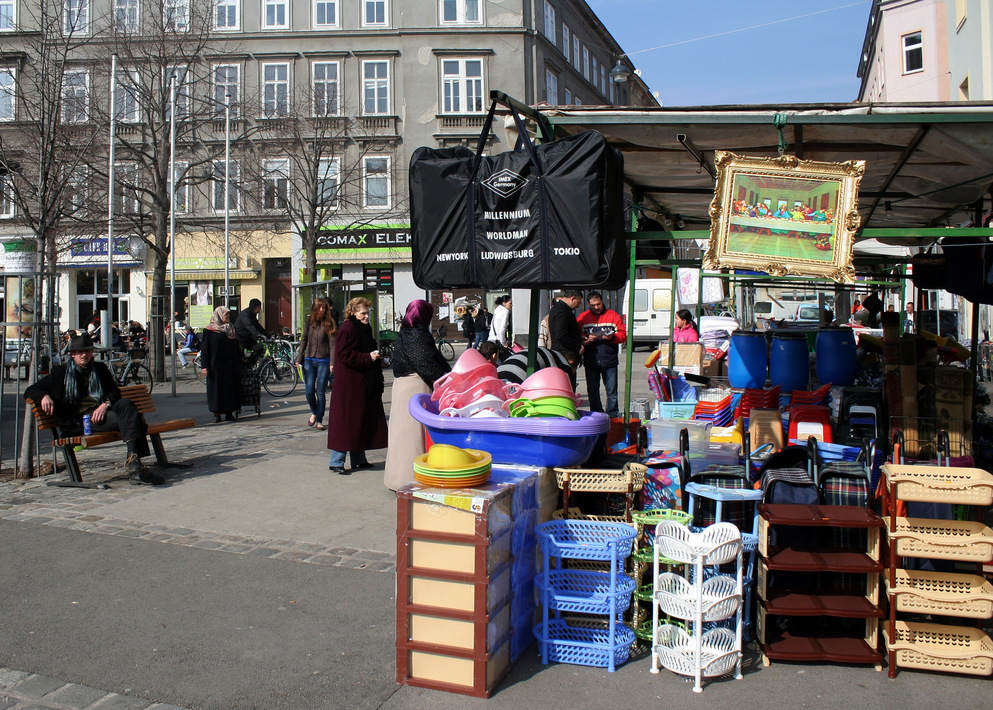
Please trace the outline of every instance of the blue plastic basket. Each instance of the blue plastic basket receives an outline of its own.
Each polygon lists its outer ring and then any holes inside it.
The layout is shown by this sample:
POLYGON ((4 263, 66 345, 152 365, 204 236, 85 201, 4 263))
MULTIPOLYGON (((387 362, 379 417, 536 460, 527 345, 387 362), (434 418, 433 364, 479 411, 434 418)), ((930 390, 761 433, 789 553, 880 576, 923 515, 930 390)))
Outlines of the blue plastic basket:
POLYGON ((535 579, 535 586, 540 596, 541 603, 549 609, 564 612, 595 614, 601 615, 624 611, 630 606, 633 593, 636 587, 635 581, 627 575, 616 575, 613 589, 611 589, 611 574, 604 572, 568 569, 559 569, 541 573, 535 579))
POLYGON ((630 555, 636 532, 632 526, 620 523, 574 520, 552 520, 538 525, 535 529, 542 552, 548 556, 574 559, 597 560, 620 560, 630 555))
POLYGON ((539 651, 544 661, 603 667, 611 671, 628 660, 631 647, 635 640, 635 634, 630 628, 619 623, 615 626, 612 640, 609 628, 591 628, 571 626, 561 619, 552 619, 535 627, 534 634, 539 644, 539 651))

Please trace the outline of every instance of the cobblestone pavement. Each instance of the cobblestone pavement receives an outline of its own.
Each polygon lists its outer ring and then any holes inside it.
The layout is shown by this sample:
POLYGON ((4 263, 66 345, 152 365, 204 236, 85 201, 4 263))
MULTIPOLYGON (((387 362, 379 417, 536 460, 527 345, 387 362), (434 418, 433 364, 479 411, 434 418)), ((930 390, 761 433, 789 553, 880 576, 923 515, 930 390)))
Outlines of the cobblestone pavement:
POLYGON ((36 674, 0 667, 0 710, 187 710, 178 706, 153 702, 139 697, 109 692, 36 674))

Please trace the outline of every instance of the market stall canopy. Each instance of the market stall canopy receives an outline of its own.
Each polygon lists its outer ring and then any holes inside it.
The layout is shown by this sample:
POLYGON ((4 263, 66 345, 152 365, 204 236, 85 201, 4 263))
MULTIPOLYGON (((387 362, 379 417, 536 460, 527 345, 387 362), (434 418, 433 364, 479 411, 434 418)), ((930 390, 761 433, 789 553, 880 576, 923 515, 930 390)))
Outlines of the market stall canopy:
MULTIPOLYGON (((708 209, 714 192, 713 161, 715 149, 756 157, 777 156, 782 142, 786 151, 803 159, 834 162, 865 159, 867 168, 861 183, 859 204, 863 228, 904 230, 963 225, 973 219, 972 205, 989 191, 993 182, 993 103, 954 102, 905 104, 824 104, 682 107, 540 107, 540 112, 552 123, 558 135, 570 135, 595 128, 624 153, 625 179, 631 189, 641 193, 643 206, 681 217, 688 229, 701 229, 710 224, 708 209)), ((908 246, 933 242, 934 236, 916 240, 911 232, 881 238, 883 242, 908 246)))

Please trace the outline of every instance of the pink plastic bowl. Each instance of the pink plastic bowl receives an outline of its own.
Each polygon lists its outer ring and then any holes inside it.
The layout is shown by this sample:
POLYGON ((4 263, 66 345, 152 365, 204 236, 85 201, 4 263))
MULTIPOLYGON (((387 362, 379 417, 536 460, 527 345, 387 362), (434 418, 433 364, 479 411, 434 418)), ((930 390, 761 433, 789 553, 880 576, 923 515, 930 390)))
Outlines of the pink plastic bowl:
POLYGON ((505 384, 496 377, 484 377, 467 389, 459 392, 446 391, 437 399, 440 409, 455 408, 461 408, 487 395, 492 395, 501 399, 506 399, 503 389, 505 384))

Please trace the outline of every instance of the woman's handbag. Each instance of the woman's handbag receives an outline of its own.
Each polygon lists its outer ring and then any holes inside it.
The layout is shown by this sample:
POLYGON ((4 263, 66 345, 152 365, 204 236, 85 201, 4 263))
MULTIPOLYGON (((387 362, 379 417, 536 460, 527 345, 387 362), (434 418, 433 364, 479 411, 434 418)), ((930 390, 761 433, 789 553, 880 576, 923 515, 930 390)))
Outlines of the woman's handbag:
POLYGON ((414 282, 424 289, 479 287, 494 291, 512 288, 557 288, 567 285, 614 289, 625 279, 623 157, 599 132, 591 131, 534 146, 519 115, 511 109, 520 135, 519 149, 484 157, 497 102, 493 102, 487 115, 475 153, 463 147, 440 149, 422 147, 413 152, 409 172, 413 269, 414 282))

